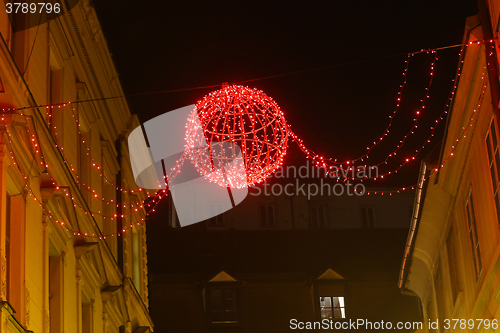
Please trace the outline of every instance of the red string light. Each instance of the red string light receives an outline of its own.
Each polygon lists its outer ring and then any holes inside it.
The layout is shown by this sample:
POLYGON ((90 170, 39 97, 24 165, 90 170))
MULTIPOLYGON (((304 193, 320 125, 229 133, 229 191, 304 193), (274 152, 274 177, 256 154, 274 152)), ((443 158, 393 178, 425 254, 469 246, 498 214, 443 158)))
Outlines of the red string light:
MULTIPOLYGON (((392 126, 394 118, 400 107, 401 103, 402 94, 407 81, 407 75, 409 67, 410 59, 416 54, 412 53, 407 55, 409 56, 405 62, 406 63, 406 67, 403 73, 404 79, 403 83, 400 85, 400 89, 398 92, 396 102, 396 107, 392 115, 389 116, 389 123, 387 127, 384 131, 382 136, 375 142, 369 147, 367 147, 367 151, 365 157, 369 157, 368 156, 373 148, 382 142, 383 138, 388 135, 392 126)), ((364 159, 362 157, 358 157, 355 161, 364 159)))
MULTIPOLYGON (((106 200, 103 196, 98 194, 97 191, 83 181, 80 176, 75 170, 75 166, 70 163, 64 152, 64 148, 59 142, 58 136, 57 127, 53 127, 54 138, 56 142, 56 146, 60 151, 63 157, 64 162, 68 165, 70 170, 75 177, 77 182, 82 188, 86 190, 92 194, 93 198, 101 201, 108 205, 111 204, 116 204, 116 208, 120 206, 120 203, 115 203, 113 199, 106 200)), ((79 128, 80 125, 74 114, 75 109, 72 108, 73 117, 78 127, 78 133, 81 141, 87 151, 86 155, 88 156, 91 161, 91 166, 99 171, 99 176, 103 178, 110 186, 115 186, 116 190, 122 191, 125 193, 131 192, 132 194, 136 191, 132 190, 126 190, 121 187, 117 186, 107 179, 103 171, 102 167, 97 164, 95 159, 91 156, 90 149, 86 144, 85 140, 79 128)), ((149 191, 145 191, 147 198, 150 198, 151 196, 149 191)), ((57 183, 54 178, 51 179, 56 187, 57 183)), ((129 205, 139 205, 142 203, 136 202, 129 205)), ((139 188, 138 191, 142 192, 142 188, 139 188)))
MULTIPOLYGON (((247 172, 245 182, 246 186, 262 181, 282 164, 283 157, 286 152, 288 135, 305 148, 308 156, 316 162, 317 166, 324 166, 331 160, 315 154, 303 146, 302 142, 290 129, 276 103, 263 93, 256 90, 238 86, 226 87, 226 92, 235 87, 252 91, 248 96, 243 95, 237 96, 237 91, 232 91, 233 95, 218 95, 210 100, 206 100, 208 96, 197 104, 197 113, 200 117, 202 131, 211 143, 225 142, 240 145, 245 168, 247 172), (234 102, 244 97, 248 97, 241 107, 234 102)), ((141 220, 143 222, 148 215, 154 211, 161 199, 167 195, 167 190, 157 192, 153 199, 146 204, 137 202, 121 206, 132 210, 121 217, 148 208, 141 220)), ((467 137, 465 133, 468 129, 473 127, 474 116, 480 108, 486 87, 484 71, 482 77, 484 82, 477 106, 469 120, 469 124, 463 127, 463 132, 455 141, 449 154, 443 159, 441 165, 434 171, 438 172, 453 155, 460 140, 467 137)), ((80 231, 72 230, 69 223, 55 220, 52 214, 35 195, 28 184, 28 176, 21 173, 26 182, 25 185, 34 201, 38 203, 48 216, 74 235, 88 234, 80 231)), ((385 173, 397 172, 403 165, 410 162, 420 152, 433 136, 437 125, 447 111, 448 102, 446 108, 431 128, 432 132, 421 148, 417 149, 412 157, 408 158, 394 171, 385 173)), ((36 134, 31 132, 28 122, 29 118, 25 116, 27 131, 35 153, 39 155, 42 160, 41 164, 45 164, 43 155, 36 134)), ((190 156, 204 174, 214 170, 214 162, 201 159, 199 153, 190 156)), ((368 148, 368 152, 386 136, 392 124, 392 120, 399 107, 401 93, 406 81, 406 70, 404 71, 405 80, 398 95, 398 103, 386 130, 380 139, 368 148)), ((414 189, 416 185, 391 191, 367 191, 368 195, 401 193, 410 189, 414 189)), ((71 102, 52 105, 46 105, 49 127, 52 120, 52 115, 49 111, 55 106, 61 107, 70 106, 71 102)), ((111 236, 119 236, 140 222, 134 222, 120 232, 109 235, 93 235, 101 239, 111 236)), ((5 123, 5 129, 9 137, 11 159, 21 172, 20 167, 16 162, 12 146, 11 135, 5 123)), ((196 132, 195 123, 191 122, 191 132, 188 130, 187 140, 193 139, 192 143, 201 138, 188 134, 196 132)), ((227 185, 227 174, 214 177, 211 181, 222 182, 227 185)), ((100 176, 105 178, 101 167, 96 164, 91 156, 92 166, 100 170, 100 176)), ((421 112, 417 112, 411 132, 412 135, 421 112)), ((86 146, 82 133, 78 130, 81 139, 90 157, 90 148, 86 146)), ((465 46, 480 45, 482 41, 470 41, 465 46)), ((134 193, 134 191, 116 187, 119 191, 134 193)), ((342 163, 352 168, 353 160, 342 163)), ((407 134, 395 150, 400 148, 409 134, 407 134)), ((422 106, 420 110, 425 107, 424 103, 428 96, 428 88, 426 96, 422 101, 422 106)), ((96 195, 95 191, 84 184, 82 186, 96 195)), ((449 102, 453 97, 457 87, 455 83, 449 102)), ((5 109, 2 111, 15 111, 27 108, 5 109)), ((80 206, 80 209, 85 210, 85 214, 95 214, 80 206)), ((170 170, 175 173, 179 172, 177 166, 170 170)), ((423 50, 422 52, 435 53, 435 50, 423 50)), ((434 62, 431 66, 431 76, 433 76, 434 62)), ((76 206, 75 199, 71 196, 72 203, 76 206)), ((196 144, 189 145, 188 140, 188 147, 195 148, 196 144)), ((78 122, 72 107, 74 120, 78 122)), ((380 164, 386 163, 390 155, 380 164)), ((461 75, 461 65, 457 75, 461 75)), ((100 201, 104 201, 104 197, 99 196, 100 201)), ((64 148, 56 145, 62 152, 64 148)), ((106 179, 111 185, 117 186, 106 179)), ((148 191, 147 199, 151 198, 148 191)), ((57 186, 55 181, 52 177, 55 186, 57 186)), ((74 169, 69 163, 70 169, 74 169)))
POLYGON ((189 156, 199 172, 209 180, 224 186, 229 186, 238 188, 247 187, 263 181, 281 165, 287 149, 289 132, 283 113, 273 99, 257 89, 234 85, 225 87, 210 94, 197 103, 194 111, 188 122, 186 137, 188 152, 189 156))

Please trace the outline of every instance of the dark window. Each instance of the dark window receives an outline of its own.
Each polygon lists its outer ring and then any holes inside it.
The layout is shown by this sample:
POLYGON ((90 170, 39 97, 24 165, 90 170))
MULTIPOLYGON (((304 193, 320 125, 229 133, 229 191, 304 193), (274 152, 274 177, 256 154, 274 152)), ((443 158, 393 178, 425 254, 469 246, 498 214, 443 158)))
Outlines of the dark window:
POLYGON ((238 291, 237 287, 220 287, 210 286, 208 290, 208 303, 207 310, 209 314, 209 319, 212 324, 234 324, 238 323, 238 306, 237 297, 238 291))
POLYGON ((475 273, 476 282, 478 280, 482 271, 482 266, 480 245, 479 243, 476 222, 475 210, 473 201, 472 190, 470 190, 469 193, 468 200, 466 203, 466 209, 468 225, 469 237, 471 247, 471 251, 475 273))
POLYGON ((224 216, 225 215, 221 214, 219 215, 218 215, 209 219, 209 226, 212 227, 223 227, 224 225, 224 216))
POLYGON ((361 209, 362 223, 362 227, 365 228, 373 228, 375 227, 374 208, 370 207, 362 207, 361 209))
POLYGON ((220 205, 210 205, 210 212, 213 217, 208 220, 208 226, 211 227, 223 227, 224 225, 224 215, 222 211, 222 206, 220 205))
POLYGON ((316 206, 310 208, 310 216, 311 226, 314 227, 324 227, 325 225, 325 210, 323 206, 316 206))
POLYGON ((272 227, 276 226, 274 210, 274 206, 270 205, 264 205, 262 206, 261 207, 261 225, 265 227, 272 227))

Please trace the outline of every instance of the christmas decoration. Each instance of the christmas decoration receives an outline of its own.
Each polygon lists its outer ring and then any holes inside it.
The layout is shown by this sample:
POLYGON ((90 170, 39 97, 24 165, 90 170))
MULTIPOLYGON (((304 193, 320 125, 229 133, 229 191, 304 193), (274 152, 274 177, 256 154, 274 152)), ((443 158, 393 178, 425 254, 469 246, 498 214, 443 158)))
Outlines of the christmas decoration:
MULTIPOLYGON (((240 86, 227 86, 207 96, 198 103, 187 125, 186 144, 186 155, 191 159, 201 173, 211 180, 224 186, 244 187, 261 182, 274 172, 283 162, 289 138, 293 138, 308 157, 312 159, 317 166, 331 167, 335 165, 345 168, 354 167, 354 162, 368 157, 369 151, 387 135, 392 124, 392 119, 399 107, 402 90, 406 81, 406 70, 404 71, 405 80, 398 95, 396 108, 383 135, 370 146, 365 154, 357 159, 340 163, 333 159, 321 156, 308 149, 290 128, 277 104, 261 91, 240 86)), ((93 212, 56 181, 46 161, 34 128, 30 128, 30 116, 19 111, 41 107, 45 107, 47 111, 47 121, 50 128, 52 121, 51 109, 57 108, 68 108, 73 114, 73 120, 81 127, 72 106, 80 102, 69 102, 57 104, 1 110, 5 112, 15 111, 26 119, 26 131, 31 142, 35 160, 45 167, 55 189, 61 190, 72 203, 86 214, 99 215, 104 219, 114 220, 119 217, 129 219, 119 232, 106 235, 94 230, 80 230, 80 226, 73 226, 67 221, 58 220, 41 198, 36 196, 29 182, 29 175, 23 173, 15 157, 10 128, 15 125, 3 123, 8 139, 9 157, 18 168, 25 182, 25 188, 30 197, 37 203, 47 216, 73 235, 89 235, 101 238, 113 236, 121 236, 136 225, 141 225, 154 210, 162 198, 168 195, 168 190, 147 192, 144 202, 130 200, 126 203, 119 203, 111 199, 105 199, 103 193, 82 182, 74 167, 63 154, 64 148, 58 141, 57 127, 53 127, 55 143, 70 171, 74 174, 76 183, 83 189, 92 193, 92 200, 99 200, 104 204, 123 208, 122 213, 105 216, 101 211, 93 212)), ((445 167, 454 154, 462 139, 474 135, 478 112, 481 106, 487 86, 486 67, 483 67, 483 84, 480 96, 468 122, 462 129, 450 147, 446 147, 439 166, 434 169, 435 173, 425 178, 423 182, 427 181, 445 167)), ((142 188, 122 188, 105 177, 102 168, 90 154, 91 150, 78 129, 80 140, 90 159, 95 173, 118 191, 125 193, 143 192, 142 188)), ((382 174, 382 176, 397 172, 404 165, 410 163, 431 139, 438 123, 448 111, 449 103, 458 89, 455 83, 444 111, 431 127, 432 133, 419 149, 416 149, 413 156, 406 156, 398 167, 382 174)), ((366 191, 367 195, 390 195, 410 190, 422 185, 422 182, 411 186, 407 186, 394 190, 366 191)), ((417 120, 428 96, 427 91, 421 107, 414 117, 414 125, 402 141, 415 130, 417 120)), ((387 164, 388 158, 395 156, 398 149, 402 146, 403 141, 379 164, 387 164)), ((471 41, 462 46, 480 45, 485 41, 471 41)), ((420 51, 435 55, 437 49, 420 51)), ((432 81, 434 61, 431 65, 431 70, 429 86, 432 81)), ((463 59, 459 65, 458 77, 461 73, 463 59)), ((468 151, 471 147, 462 147, 468 151)))
POLYGON ((229 186, 237 188, 247 187, 263 181, 281 165, 287 149, 289 131, 283 114, 278 105, 268 96, 261 91, 237 85, 225 87, 210 94, 198 102, 187 124, 186 145, 188 155, 200 173, 209 180, 224 186, 229 186))

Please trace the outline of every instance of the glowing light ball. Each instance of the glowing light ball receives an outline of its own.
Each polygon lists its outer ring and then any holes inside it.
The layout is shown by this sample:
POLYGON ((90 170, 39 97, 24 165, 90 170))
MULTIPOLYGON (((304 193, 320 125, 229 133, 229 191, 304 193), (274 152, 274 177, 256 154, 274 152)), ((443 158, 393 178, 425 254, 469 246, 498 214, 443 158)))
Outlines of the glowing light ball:
POLYGON ((288 127, 282 112, 274 100, 259 90, 237 85, 231 85, 211 93, 198 102, 187 124, 186 145, 188 155, 198 171, 208 179, 221 185, 239 188, 250 186, 263 181, 270 175, 282 164, 288 144, 288 127))

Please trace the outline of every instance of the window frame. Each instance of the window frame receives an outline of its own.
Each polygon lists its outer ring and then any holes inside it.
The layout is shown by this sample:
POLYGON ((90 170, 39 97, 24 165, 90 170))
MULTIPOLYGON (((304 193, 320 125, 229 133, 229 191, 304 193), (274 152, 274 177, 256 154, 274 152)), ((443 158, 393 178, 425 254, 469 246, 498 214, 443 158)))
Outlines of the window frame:
MULTIPOLYGON (((441 269, 442 265, 439 263, 436 269, 434 279, 434 283, 436 303, 436 307, 438 318, 439 319, 446 318, 446 315, 444 299, 444 292, 443 275, 441 269)), ((441 332, 441 328, 439 327, 437 332, 441 332)))
POLYGON ((261 224, 260 222, 261 227, 270 228, 276 228, 277 226, 276 213, 274 205, 270 204, 261 204, 260 207, 260 218, 261 224), (272 223, 269 223, 270 218, 269 217, 270 210, 272 213, 272 223), (265 209, 265 213, 264 215, 263 209, 265 209), (264 218, 265 215, 265 220, 264 218))
POLYGON ((475 278, 476 284, 480 280, 482 275, 483 269, 482 263, 480 243, 478 234, 477 229, 477 222, 475 205, 474 203, 472 187, 470 187, 465 204, 465 214, 467 222, 467 226, 468 240, 470 244, 471 248, 471 252, 473 268, 475 274, 475 278))
POLYGON ((447 239, 446 240, 447 258, 449 269, 450 283, 453 305, 455 304, 458 297, 458 295, 461 291, 461 284, 459 272, 456 243, 456 240, 454 231, 453 226, 450 226, 448 233, 447 239))
POLYGON ((309 213, 310 227, 313 228, 325 228, 327 225, 327 220, 328 222, 325 206, 321 205, 313 205, 309 207, 309 213), (322 222, 319 216, 319 212, 323 213, 322 214, 322 222), (317 214, 316 215, 316 220, 313 219, 314 214, 313 213, 317 214))
POLYGON ((5 296, 7 300, 10 300, 11 294, 12 268, 11 270, 12 257, 11 238, 12 225, 13 223, 11 195, 7 191, 6 196, 6 221, 5 244, 5 251, 6 263, 5 267, 6 273, 6 292, 5 296))
POLYGON ((361 207, 361 222, 362 228, 367 229, 371 229, 375 228, 375 208, 373 207, 361 207), (369 216, 368 212, 371 212, 371 222, 369 218, 369 216))
POLYGON ((210 204, 210 212, 212 216, 212 217, 207 219, 206 222, 206 227, 210 229, 218 229, 225 228, 225 220, 224 216, 225 214, 222 208, 222 205, 210 204))
MULTIPOLYGON (((332 318, 328 320, 339 321, 345 320, 349 318, 349 312, 348 310, 349 304, 348 300, 349 296, 347 285, 348 287, 348 282, 343 279, 339 280, 335 279, 336 280, 317 280, 314 286, 314 292, 315 306, 316 308, 315 313, 316 320, 320 321, 323 319, 322 316, 321 298, 326 297, 343 297, 344 306, 340 308, 344 308, 344 318, 332 318), (329 291, 328 289, 333 289, 329 291)), ((333 309, 335 309, 332 302, 332 317, 334 313, 333 309)))
POLYGON ((321 320, 325 319, 332 320, 339 320, 346 319, 346 315, 345 296, 319 296, 320 302, 320 318, 321 320), (331 317, 323 317, 322 313, 325 308, 330 308, 331 310, 331 317), (322 307, 321 303, 324 302, 323 298, 330 298, 330 306, 328 307, 322 307), (336 311, 335 312, 336 309, 340 310, 341 315, 338 319, 335 315, 336 311), (335 306, 335 304, 332 300, 336 298, 338 301, 339 306, 335 306))
POLYGON ((231 327, 240 326, 242 317, 241 310, 241 284, 238 282, 209 282, 205 287, 205 300, 206 320, 208 325, 214 327, 231 327), (226 311, 226 314, 224 315, 224 319, 228 319, 227 314, 228 309, 226 301, 228 300, 225 296, 228 289, 234 291, 234 309, 233 309, 236 320, 230 320, 214 321, 214 308, 212 292, 215 290, 222 290, 222 311, 226 311))
POLYGON ((485 138, 486 148, 490 178, 492 186, 493 194, 497 216, 497 225, 500 229, 500 152, 498 134, 498 129, 496 123, 495 117, 493 116, 490 122, 485 138))

